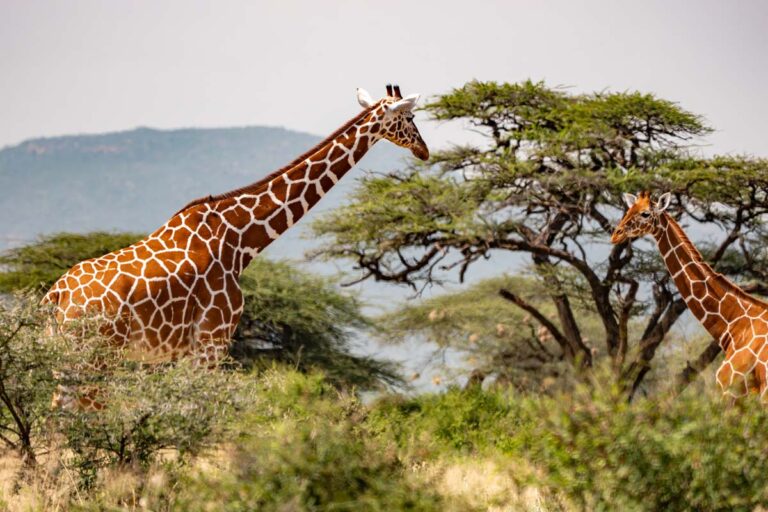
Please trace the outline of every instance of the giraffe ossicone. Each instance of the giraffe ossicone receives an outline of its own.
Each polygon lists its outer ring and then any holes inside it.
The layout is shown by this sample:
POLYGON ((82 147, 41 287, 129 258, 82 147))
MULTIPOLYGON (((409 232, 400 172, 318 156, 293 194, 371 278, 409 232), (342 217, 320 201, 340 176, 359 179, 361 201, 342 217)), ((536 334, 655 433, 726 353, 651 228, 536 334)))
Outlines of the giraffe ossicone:
POLYGON ((670 275, 692 314, 719 343, 726 356, 717 372, 716 378, 724 394, 737 398, 750 393, 758 393, 765 399, 768 386, 768 303, 743 291, 740 287, 712 269, 704 260, 678 223, 666 211, 671 201, 671 193, 662 194, 654 203, 647 191, 636 196, 625 194, 628 210, 612 234, 611 242, 617 244, 649 234, 653 236, 670 275))
POLYGON ((399 87, 388 85, 386 96, 375 102, 365 90, 357 89, 357 98, 363 110, 318 144, 282 168, 254 183, 223 194, 203 197, 189 203, 152 234, 128 247, 75 265, 57 281, 42 300, 53 308, 56 326, 65 328, 68 323, 91 312, 103 317, 103 333, 115 344, 125 348, 131 357, 148 362, 161 362, 192 354, 201 364, 214 364, 225 355, 243 309, 243 300, 238 281, 240 274, 254 257, 304 216, 366 153, 377 142, 384 139, 410 150, 416 158, 428 160, 429 151, 414 122, 413 111, 419 95, 401 96, 399 87))

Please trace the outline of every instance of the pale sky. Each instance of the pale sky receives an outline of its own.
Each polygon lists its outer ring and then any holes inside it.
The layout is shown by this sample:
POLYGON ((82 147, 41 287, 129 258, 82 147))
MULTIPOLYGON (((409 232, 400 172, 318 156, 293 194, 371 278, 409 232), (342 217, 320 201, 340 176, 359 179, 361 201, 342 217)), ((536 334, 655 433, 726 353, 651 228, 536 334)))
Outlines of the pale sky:
MULTIPOLYGON (((718 131, 708 139, 707 152, 768 155, 768 140, 764 126, 768 119, 768 1, 459 1, 247 1, 78 1, 0 0, 0 148, 32 137, 119 130, 142 126, 165 128, 198 126, 275 125, 325 135, 357 111, 353 90, 360 85, 380 97, 387 82, 401 83, 404 93, 440 94, 471 79, 513 81, 529 78, 572 87, 572 91, 637 90, 655 93, 703 116, 718 131)), ((461 137, 458 129, 421 122, 426 141, 434 148, 461 137)))

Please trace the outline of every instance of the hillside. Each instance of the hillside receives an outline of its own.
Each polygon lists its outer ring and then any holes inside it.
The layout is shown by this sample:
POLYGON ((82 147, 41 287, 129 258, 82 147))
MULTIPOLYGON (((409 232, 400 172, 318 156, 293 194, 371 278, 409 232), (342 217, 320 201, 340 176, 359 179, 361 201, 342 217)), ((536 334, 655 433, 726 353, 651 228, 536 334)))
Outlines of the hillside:
MULTIPOLYGON (((4 220, 0 227, 0 249, 29 240, 38 234, 62 231, 82 232, 100 229, 113 230, 150 231, 162 224, 167 218, 190 200, 206 194, 223 192, 254 181, 286 163, 318 141, 318 136, 279 128, 258 127, 161 130, 145 128, 113 133, 31 139, 16 146, 0 149, 0 218, 4 220)), ((394 167, 408 153, 389 144, 379 144, 365 157, 360 166, 323 200, 319 208, 334 207, 353 185, 360 168, 382 171, 394 167)), ((296 257, 300 256, 305 244, 295 232, 269 249, 273 254, 284 250, 296 257)))

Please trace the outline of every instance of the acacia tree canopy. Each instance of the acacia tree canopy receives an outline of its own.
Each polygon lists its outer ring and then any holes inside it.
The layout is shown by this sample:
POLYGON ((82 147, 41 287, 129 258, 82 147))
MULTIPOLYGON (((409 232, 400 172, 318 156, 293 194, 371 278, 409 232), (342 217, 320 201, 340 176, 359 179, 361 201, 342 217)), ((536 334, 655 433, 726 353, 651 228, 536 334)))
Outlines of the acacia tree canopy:
MULTIPOLYGON (((424 107, 434 120, 463 122, 484 136, 481 144, 450 147, 434 153, 428 164, 413 163, 401 171, 365 178, 351 202, 320 219, 313 228, 328 241, 319 254, 352 259, 362 272, 362 277, 418 287, 437 282, 454 272, 460 278, 476 262, 504 251, 527 254, 539 280, 547 286, 555 316, 549 316, 527 298, 525 289, 503 288, 502 296, 537 319, 558 343, 561 359, 588 367, 596 354, 609 356, 618 378, 632 392, 640 385, 657 350, 685 308, 655 248, 648 242, 610 246, 609 235, 625 209, 620 194, 649 189, 656 195, 670 190, 675 198, 670 211, 685 225, 695 225, 692 237, 715 267, 737 279, 763 279, 765 231, 761 220, 768 208, 768 160, 745 157, 702 158, 690 148, 710 131, 701 118, 674 103, 640 92, 575 94, 529 81, 515 84, 474 81, 441 96, 424 107), (603 332, 600 340, 585 341, 574 301, 598 314, 603 332)), ((711 351, 681 378, 690 379, 711 358, 711 351)))

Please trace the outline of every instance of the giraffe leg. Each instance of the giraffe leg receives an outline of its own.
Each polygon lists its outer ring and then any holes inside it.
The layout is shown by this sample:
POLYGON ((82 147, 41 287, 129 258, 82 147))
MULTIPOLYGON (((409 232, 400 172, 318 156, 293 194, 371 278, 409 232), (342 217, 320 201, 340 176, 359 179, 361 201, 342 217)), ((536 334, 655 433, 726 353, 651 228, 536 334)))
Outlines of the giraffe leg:
POLYGON ((227 357, 230 343, 229 339, 220 339, 201 340, 200 345, 192 354, 193 361, 196 366, 214 369, 227 357))
POLYGON ((209 321, 204 321, 196 334, 196 338, 190 354, 195 364, 202 367, 215 368, 228 356, 232 338, 240 315, 239 314, 230 322, 213 324, 209 321))
POLYGON ((209 305, 205 310, 201 312, 194 331, 190 352, 195 364, 204 367, 216 367, 228 355, 232 337, 234 333, 242 313, 244 302, 239 288, 231 288, 226 293, 220 292, 211 297, 209 305))

